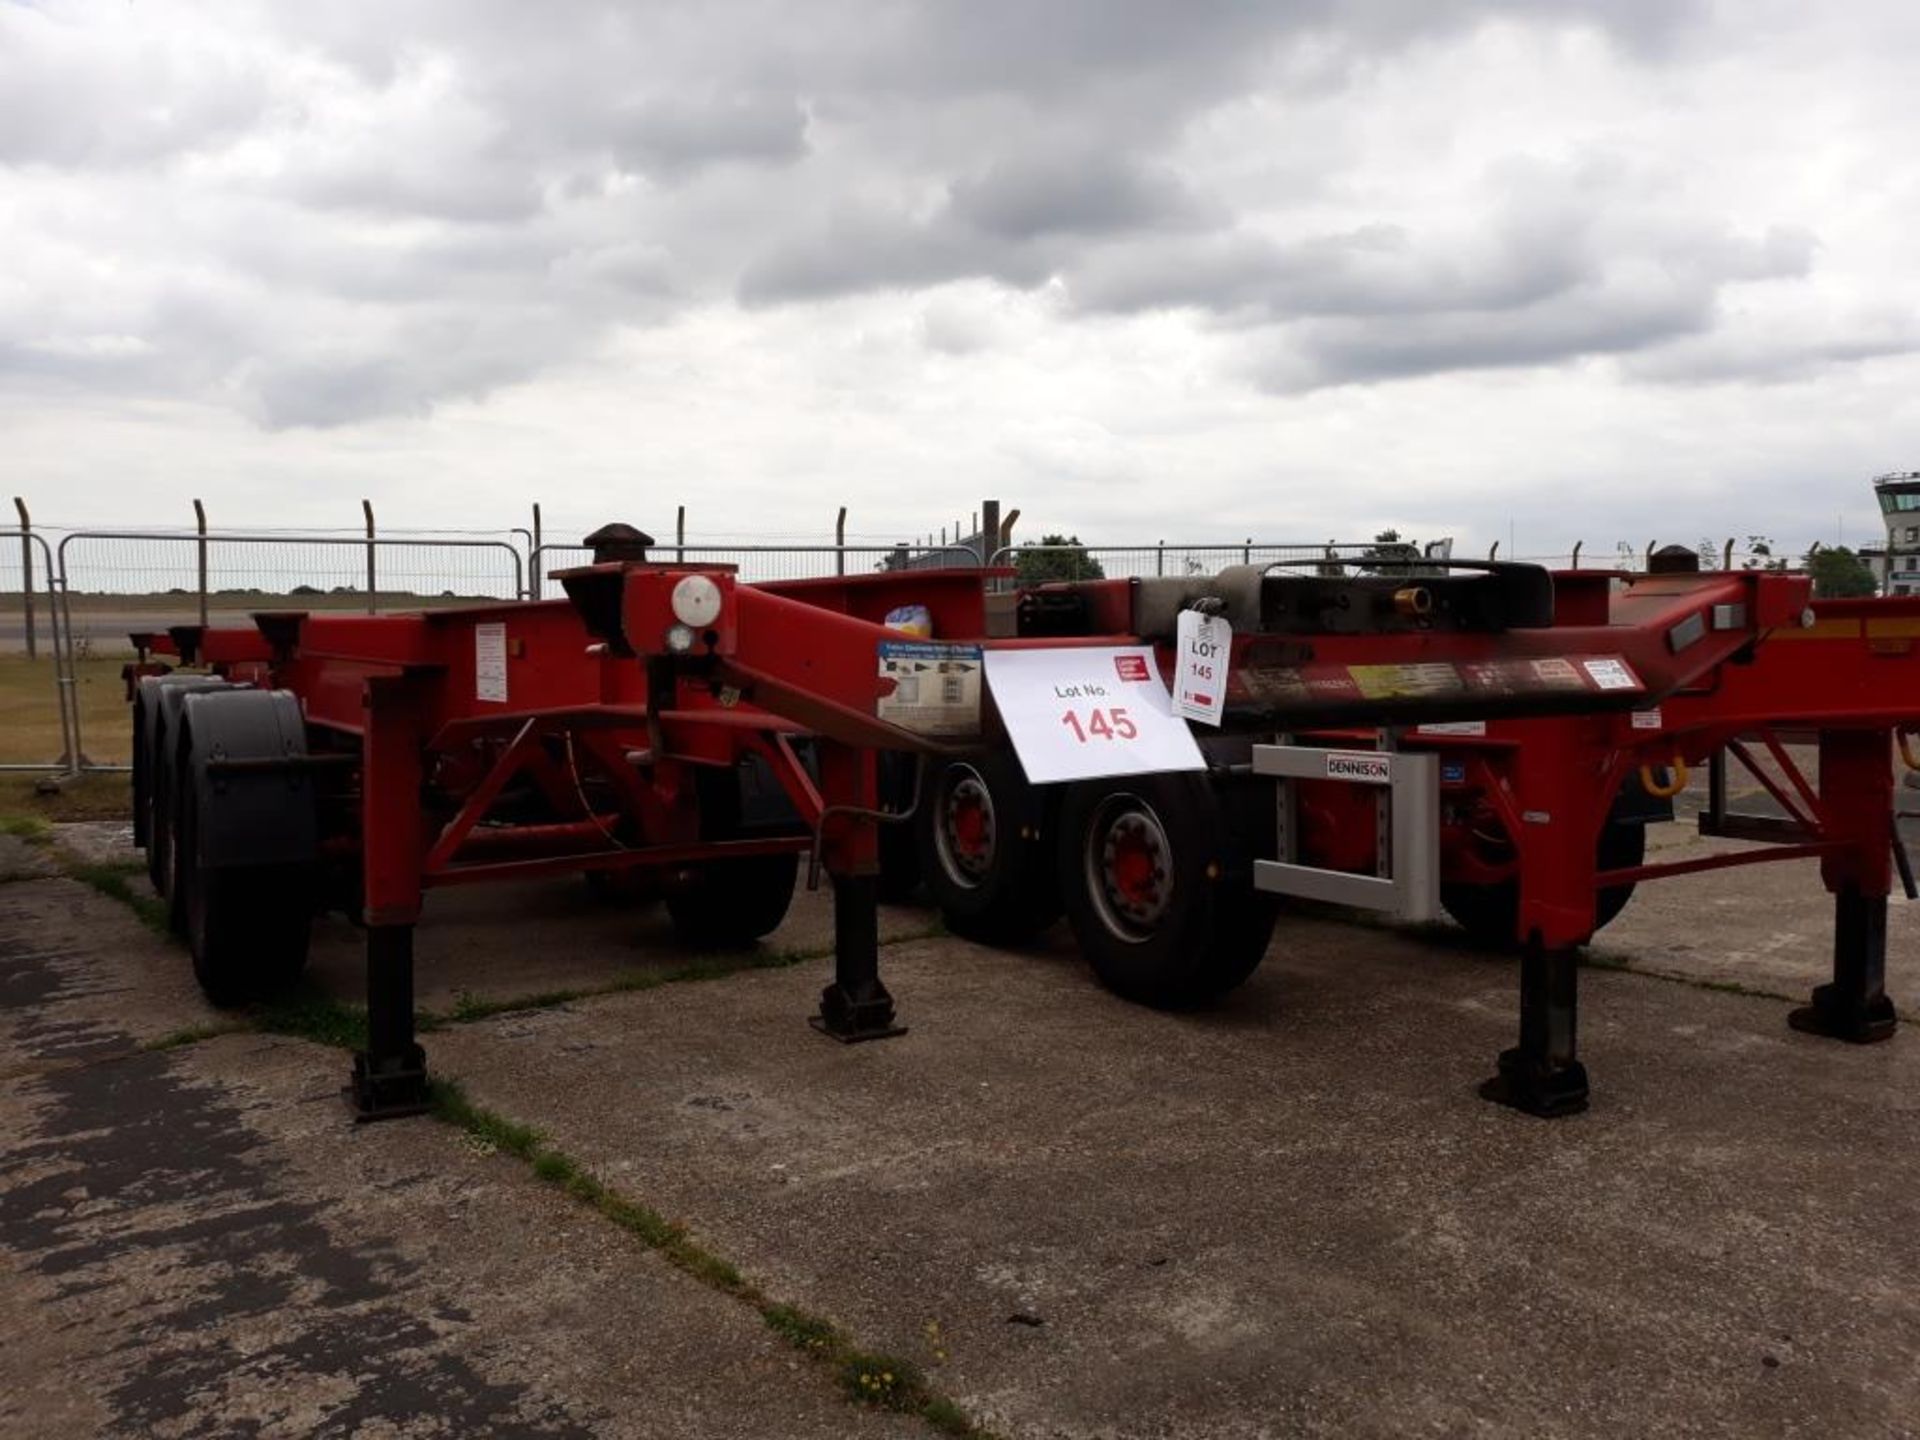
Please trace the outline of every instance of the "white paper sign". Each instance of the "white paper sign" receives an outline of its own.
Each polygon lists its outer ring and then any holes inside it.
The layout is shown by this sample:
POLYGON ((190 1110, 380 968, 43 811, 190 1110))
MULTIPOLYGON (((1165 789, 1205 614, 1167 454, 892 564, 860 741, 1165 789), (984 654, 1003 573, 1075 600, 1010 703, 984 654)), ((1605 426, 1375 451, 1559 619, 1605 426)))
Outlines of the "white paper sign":
POLYGON ((475 698, 481 701, 506 703, 508 699, 505 628, 504 623, 481 623, 474 626, 475 646, 475 698))
POLYGON ((1040 784, 1085 778, 1204 769, 1204 759, 1185 722, 1175 715, 1150 647, 987 650, 984 661, 989 687, 1030 783, 1040 784))
POLYGON ((1225 617, 1205 616, 1194 610, 1183 610, 1178 617, 1173 709, 1180 715, 1217 727, 1221 723, 1230 655, 1231 627, 1225 617))

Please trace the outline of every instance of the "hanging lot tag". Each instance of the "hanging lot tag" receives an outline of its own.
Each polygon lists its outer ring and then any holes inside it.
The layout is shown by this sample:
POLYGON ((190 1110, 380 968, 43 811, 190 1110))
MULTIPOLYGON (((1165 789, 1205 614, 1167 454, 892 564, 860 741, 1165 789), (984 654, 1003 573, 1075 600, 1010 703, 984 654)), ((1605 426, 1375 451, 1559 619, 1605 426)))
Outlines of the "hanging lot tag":
POLYGON ((987 684, 1029 782, 1039 784, 1098 777, 1204 769, 1205 761, 1184 720, 1174 714, 1150 647, 987 650, 984 655, 987 684))
POLYGON ((1221 724, 1231 650, 1231 625, 1224 617, 1205 616, 1194 610, 1183 610, 1177 618, 1177 658, 1172 706, 1177 714, 1217 727, 1221 724))

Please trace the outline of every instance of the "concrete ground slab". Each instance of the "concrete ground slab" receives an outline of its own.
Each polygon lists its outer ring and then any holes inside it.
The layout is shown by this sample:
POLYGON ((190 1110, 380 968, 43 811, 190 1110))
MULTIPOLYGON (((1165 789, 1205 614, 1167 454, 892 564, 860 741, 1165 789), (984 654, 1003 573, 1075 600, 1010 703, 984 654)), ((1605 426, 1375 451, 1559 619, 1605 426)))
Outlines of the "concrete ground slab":
POLYGON ((431 1037, 432 1062, 505 1111, 533 1120, 631 1194, 679 1215, 753 1274, 887 1347, 927 1358, 940 1385, 1007 1434, 1043 1436, 1914 1434, 1920 1400, 1920 1262, 1906 1241, 1920 1223, 1920 1054, 1911 1037, 1859 1050, 1789 1032, 1782 1003, 1601 970, 1585 974, 1584 1049, 1598 1088, 1588 1115, 1546 1124, 1485 1104, 1473 1092, 1516 1024, 1512 966, 1389 932, 1303 919, 1287 926, 1266 967, 1227 1007, 1194 1016, 1157 1015, 1107 997, 1060 945, 1009 955, 947 939, 897 946, 883 965, 912 1033, 895 1041, 843 1049, 801 1027, 812 979, 786 971, 588 1002, 566 1012, 509 1016, 431 1037))
POLYGON ((61 850, 84 862, 134 865, 144 860, 142 854, 133 848, 133 829, 130 821, 79 821, 62 823, 54 827, 55 838, 61 850))
POLYGON ((819 1367, 799 1360, 748 1308, 703 1287, 513 1162, 430 1120, 355 1128, 338 1097, 340 1054, 284 1038, 232 1034, 180 1049, 141 1049, 137 1040, 182 1019, 178 954, 129 922, 122 907, 64 881, 28 881, 0 888, 0 1326, 0 1433, 56 1439, 105 1435, 828 1437, 924 1433, 906 1419, 850 1406, 819 1367))
POLYGON ((0 833, 0 883, 55 874, 57 867, 43 849, 18 836, 0 833))
MULTIPOLYGON (((444 1013, 465 997, 493 1002, 543 991, 601 988, 635 977, 676 970, 703 955, 678 940, 664 905, 599 902, 590 897, 578 876, 554 881, 452 889, 431 894, 415 940, 418 1004, 444 1013)), ((309 973, 330 994, 359 1004, 364 994, 364 934, 338 915, 328 915, 315 926, 309 973)), ((786 921, 757 948, 761 956, 829 951, 832 944, 832 902, 829 887, 808 893, 803 878, 786 921)), ((882 906, 882 941, 927 933, 935 917, 918 908, 882 906)))

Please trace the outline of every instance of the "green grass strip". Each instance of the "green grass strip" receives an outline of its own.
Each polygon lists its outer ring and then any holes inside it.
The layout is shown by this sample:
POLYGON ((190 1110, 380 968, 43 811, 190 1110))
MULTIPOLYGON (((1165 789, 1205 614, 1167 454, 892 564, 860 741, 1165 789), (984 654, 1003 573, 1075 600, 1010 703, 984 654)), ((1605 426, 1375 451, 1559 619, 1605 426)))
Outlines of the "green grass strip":
POLYGON ((562 1190, 663 1257, 668 1263, 707 1286, 753 1307, 770 1330, 800 1353, 832 1370, 844 1394, 853 1401, 920 1418, 939 1432, 966 1440, 995 1440, 991 1433, 973 1422, 955 1401, 934 1389, 917 1366, 901 1358, 861 1349, 828 1321, 792 1305, 770 1299, 729 1261, 696 1242, 682 1225, 604 1184, 587 1166, 553 1144, 538 1129, 508 1119, 475 1102, 456 1081, 436 1077, 432 1084, 434 1116, 464 1131, 487 1151, 507 1154, 527 1165, 538 1180, 562 1190))

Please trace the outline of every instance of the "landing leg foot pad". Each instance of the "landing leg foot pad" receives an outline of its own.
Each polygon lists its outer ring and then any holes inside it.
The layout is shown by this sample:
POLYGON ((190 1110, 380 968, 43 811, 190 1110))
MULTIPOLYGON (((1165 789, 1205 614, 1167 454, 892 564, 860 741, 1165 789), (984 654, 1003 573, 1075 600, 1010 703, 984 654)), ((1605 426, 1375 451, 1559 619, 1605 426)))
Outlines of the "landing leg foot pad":
POLYGON ((357 1124, 424 1114, 431 1108, 423 1048, 414 1044, 408 1053, 376 1062, 364 1052, 355 1053, 351 1083, 341 1091, 357 1124))
POLYGON ((894 1005, 884 986, 875 981, 852 990, 836 982, 822 991, 820 1013, 808 1021, 819 1032, 845 1044, 895 1037, 907 1033, 907 1027, 896 1024, 894 1005))
POLYGON ((1481 1097, 1540 1118, 1557 1118, 1586 1111, 1589 1101, 1589 1087, 1586 1069, 1578 1060, 1555 1065, 1525 1055, 1518 1047, 1500 1053, 1497 1074, 1478 1087, 1481 1097))
POLYGON ((1899 1026, 1892 1000, 1883 993, 1864 1000, 1849 994, 1838 985, 1826 984, 1815 988, 1809 1005, 1797 1008, 1789 1014, 1788 1023, 1795 1030, 1857 1044, 1877 1043, 1891 1038, 1899 1026))

